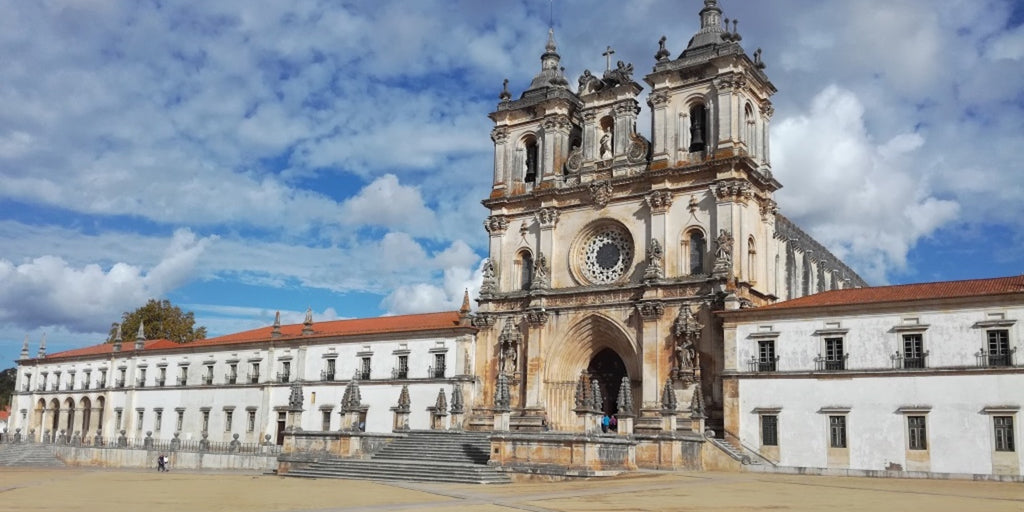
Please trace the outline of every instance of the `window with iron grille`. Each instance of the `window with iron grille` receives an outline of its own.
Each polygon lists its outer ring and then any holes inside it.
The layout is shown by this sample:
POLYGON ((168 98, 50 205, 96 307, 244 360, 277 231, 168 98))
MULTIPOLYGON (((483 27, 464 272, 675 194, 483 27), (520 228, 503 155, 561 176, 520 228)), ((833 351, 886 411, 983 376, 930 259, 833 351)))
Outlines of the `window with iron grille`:
POLYGON ((1011 366, 1009 339, 1009 331, 1006 329, 993 329, 987 331, 988 343, 988 364, 994 366, 1011 366))
POLYGON ((758 343, 759 353, 758 366, 757 371, 776 371, 775 343, 774 340, 760 340, 758 343))
POLYGON ((396 378, 403 379, 408 378, 408 355, 399 355, 397 367, 396 378))
POLYGON ((202 425, 201 432, 208 432, 209 428, 209 424, 210 410, 202 410, 202 425))
POLYGON ((183 427, 184 410, 179 410, 175 412, 177 412, 176 427, 176 431, 181 431, 183 427))
POLYGON ((845 361, 843 349, 843 337, 833 337, 829 338, 825 338, 825 370, 840 370, 845 369, 845 361))
POLYGON ((327 359, 326 363, 327 365, 325 371, 324 380, 333 381, 335 377, 336 369, 336 359, 330 358, 332 359, 327 359))
POLYGON ((229 432, 232 430, 233 418, 233 410, 225 410, 225 432, 229 432))
POLYGON ((922 334, 917 333, 913 334, 903 334, 903 355, 904 359, 903 368, 925 368, 924 362, 923 339, 922 334))
POLYGON ((926 416, 907 416, 908 430, 908 448, 911 450, 927 450, 926 424, 926 416))
POLYGON ((761 415, 761 425, 762 445, 767 446, 778 446, 778 417, 775 415, 761 415))
POLYGON ((833 448, 847 448, 846 416, 829 416, 830 432, 830 446, 833 448))
POLYGON ((155 420, 154 430, 158 432, 161 431, 162 421, 162 409, 155 409, 155 420))
POLYGON ((442 353, 434 354, 435 359, 432 378, 443 378, 445 375, 446 355, 442 353))
POLYGON ((260 363, 251 363, 251 368, 249 376, 250 383, 259 383, 260 375, 260 363))
POLYGON ((994 416, 995 451, 1000 451, 1011 452, 1015 451, 1013 424, 1013 416, 994 416))
POLYGON ((121 430, 122 423, 123 417, 123 412, 119 410, 116 411, 116 416, 115 420, 116 430, 121 430))
POLYGON ((247 417, 247 432, 254 432, 255 428, 256 418, 256 411, 249 409, 247 417))
POLYGON ((322 431, 329 431, 331 423, 331 410, 322 410, 322 431))
POLYGON ((371 359, 369 356, 361 357, 360 379, 366 380, 370 380, 370 367, 371 359))
POLYGON ((137 413, 137 423, 136 425, 138 433, 139 431, 140 433, 143 429, 144 414, 144 410, 138 410, 137 413))

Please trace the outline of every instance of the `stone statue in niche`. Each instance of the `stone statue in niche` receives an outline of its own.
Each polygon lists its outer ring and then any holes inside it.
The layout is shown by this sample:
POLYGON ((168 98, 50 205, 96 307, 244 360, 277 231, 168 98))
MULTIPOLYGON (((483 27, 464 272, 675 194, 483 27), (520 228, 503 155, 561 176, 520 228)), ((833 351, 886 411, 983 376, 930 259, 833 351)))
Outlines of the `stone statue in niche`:
POLYGON ((510 318, 506 320, 501 333, 498 338, 499 344, 499 374, 514 375, 518 368, 518 352, 520 343, 522 340, 522 335, 516 326, 514 320, 510 318))
POLYGON ((733 247, 733 238, 731 234, 728 230, 722 229, 715 241, 716 246, 714 267, 715 272, 723 271, 727 271, 731 268, 733 247))
POLYGON ((694 382, 698 371, 699 363, 697 356, 697 343, 699 342, 703 325, 698 321, 691 308, 690 304, 686 304, 680 311, 673 324, 672 332, 675 339, 674 351, 675 357, 675 367, 673 371, 677 378, 685 383, 694 382))
POLYGON ((531 289, 541 289, 548 288, 550 284, 550 279, 548 263, 543 253, 538 253, 538 257, 535 261, 533 277, 531 284, 531 289))
POLYGON ((612 157, 612 153, 613 129, 609 126, 604 129, 600 139, 599 150, 600 159, 604 160, 612 157))

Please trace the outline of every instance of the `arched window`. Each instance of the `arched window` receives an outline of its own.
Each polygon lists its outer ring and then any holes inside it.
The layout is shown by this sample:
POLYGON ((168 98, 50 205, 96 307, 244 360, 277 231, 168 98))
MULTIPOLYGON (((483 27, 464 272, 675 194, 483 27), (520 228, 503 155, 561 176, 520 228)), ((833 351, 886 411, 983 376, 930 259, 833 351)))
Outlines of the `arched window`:
POLYGON ((747 279, 751 284, 756 283, 757 279, 756 268, 756 242, 753 236, 749 236, 747 243, 747 279))
POLYGON ((611 159, 614 155, 615 142, 614 125, 614 121, 612 117, 603 117, 600 122, 601 132, 598 144, 598 156, 600 160, 611 159))
POLYGON ((744 116, 746 133, 744 142, 746 142, 748 153, 753 155, 756 151, 756 120, 755 120, 753 108, 750 103, 746 103, 744 110, 744 116))
POLYGON ((689 259, 689 275, 704 274, 704 260, 707 249, 707 244, 703 233, 698 230, 693 230, 688 233, 689 259))
POLYGON ((703 104, 696 104, 690 108, 689 116, 690 118, 690 141, 689 152, 696 152, 705 150, 708 136, 707 110, 703 104))
POLYGON ((529 289, 532 281, 533 269, 533 261, 532 256, 527 250, 523 250, 518 253, 516 260, 516 274, 519 278, 519 289, 525 290, 529 289))
POLYGON ((539 173, 539 149, 537 140, 534 136, 530 135, 523 139, 523 147, 525 152, 524 159, 524 182, 530 184, 535 184, 539 173))

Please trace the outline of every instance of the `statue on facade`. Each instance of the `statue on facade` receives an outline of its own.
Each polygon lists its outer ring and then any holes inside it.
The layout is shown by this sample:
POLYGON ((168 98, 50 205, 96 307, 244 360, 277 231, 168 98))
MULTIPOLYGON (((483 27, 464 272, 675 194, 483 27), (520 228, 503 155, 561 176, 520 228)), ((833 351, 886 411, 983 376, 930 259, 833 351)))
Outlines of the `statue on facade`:
POLYGON ((499 373, 512 376, 518 370, 518 356, 519 346, 522 340, 522 334, 515 325, 513 319, 508 318, 504 326, 502 332, 499 336, 499 373))
POLYGON ((715 257, 713 273, 728 273, 732 267, 733 239, 732 235, 728 230, 722 229, 715 241, 715 257))
POLYGON ((675 358, 673 372, 677 378, 685 383, 694 382, 699 363, 697 356, 697 347, 703 326, 694 315, 690 305, 686 304, 680 311, 673 324, 672 332, 675 339, 674 352, 675 358))
POLYGON ((654 281, 664 277, 663 264, 663 249, 660 243, 657 239, 652 239, 648 249, 648 261, 644 276, 644 281, 654 281))
POLYGON ((491 259, 487 258, 484 263, 482 269, 482 283, 479 291, 480 295, 490 295, 497 292, 497 286, 495 270, 491 259))
POLYGON ((586 69, 580 77, 578 81, 578 89, 577 94, 582 95, 587 94, 601 90, 603 86, 602 81, 597 77, 593 75, 589 69, 586 69))
POLYGON ((599 155, 602 160, 607 159, 612 157, 612 149, 611 145, 612 141, 612 128, 608 126, 604 131, 600 139, 599 150, 599 155))
POLYGON ((531 289, 544 289, 550 287, 550 279, 549 268, 547 260, 543 253, 539 253, 534 265, 534 274, 531 283, 531 289))
POLYGON ((613 86, 626 84, 632 82, 633 65, 619 60, 617 63, 616 68, 605 71, 603 78, 605 82, 613 86))

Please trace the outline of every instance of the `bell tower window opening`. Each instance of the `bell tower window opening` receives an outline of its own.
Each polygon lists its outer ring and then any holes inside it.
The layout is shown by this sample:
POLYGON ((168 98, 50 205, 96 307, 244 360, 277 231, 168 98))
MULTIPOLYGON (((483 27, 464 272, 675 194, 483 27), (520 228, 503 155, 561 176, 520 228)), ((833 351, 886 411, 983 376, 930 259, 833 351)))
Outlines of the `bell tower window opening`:
POLYGON ((690 126, 690 141, 689 152, 695 152, 704 151, 706 147, 706 141, 708 136, 707 109, 703 104, 696 104, 691 107, 689 112, 690 126))
POLYGON ((694 229, 687 234, 688 249, 688 270, 691 275, 704 274, 704 260, 707 249, 707 244, 705 236, 701 231, 694 229))
POLYGON ((536 184, 537 179, 539 172, 539 146, 537 140, 534 136, 530 135, 523 139, 524 157, 524 183, 531 184, 536 184))
POLYGON ((529 289, 532 282, 533 262, 532 254, 525 250, 521 250, 518 254, 515 260, 516 267, 514 274, 519 277, 518 288, 524 290, 529 289))
POLYGON ((614 126, 614 121, 612 117, 605 117, 601 119, 600 124, 601 134, 599 140, 599 158, 603 160, 611 158, 614 154, 615 141, 614 126))
POLYGON ((753 236, 749 236, 747 244, 748 245, 747 256, 747 271, 746 273, 748 282, 752 283, 756 283, 756 242, 753 236))
POLYGON ((744 141, 747 146, 747 150, 749 154, 754 154, 756 151, 756 121, 755 121, 753 108, 750 103, 747 103, 744 108, 745 134, 744 141))

